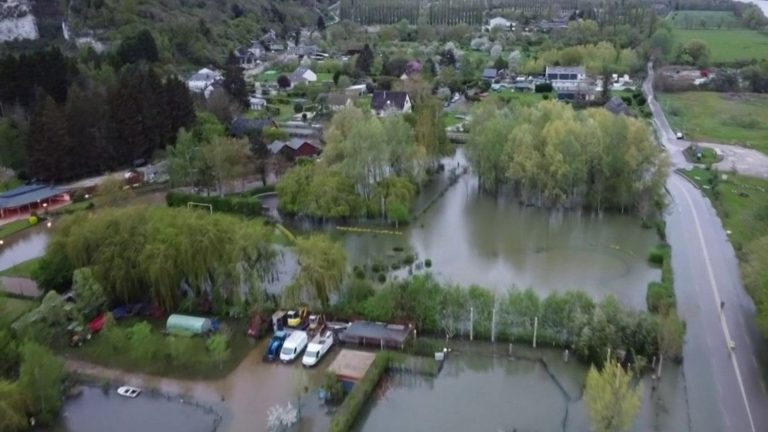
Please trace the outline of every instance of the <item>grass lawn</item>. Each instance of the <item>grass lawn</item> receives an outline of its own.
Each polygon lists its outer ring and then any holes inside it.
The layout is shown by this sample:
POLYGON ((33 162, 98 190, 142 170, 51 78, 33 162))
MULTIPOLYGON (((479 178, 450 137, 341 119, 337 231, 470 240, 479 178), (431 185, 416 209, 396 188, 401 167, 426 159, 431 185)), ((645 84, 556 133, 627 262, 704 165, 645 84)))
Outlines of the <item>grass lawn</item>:
POLYGON ((692 152, 690 147, 683 152, 683 153, 686 158, 689 162, 699 164, 706 165, 710 165, 716 163, 720 161, 714 149, 703 147, 701 149, 701 158, 697 160, 696 155, 692 152))
POLYGON ((31 227, 27 219, 20 219, 0 226, 0 239, 2 239, 19 232, 27 228, 31 227))
POLYGON ((764 213, 768 207, 768 180, 737 175, 727 174, 727 180, 722 180, 722 173, 701 168, 695 168, 684 173, 700 186, 705 194, 710 198, 720 217, 726 230, 731 231, 730 237, 735 249, 739 251, 746 245, 758 238, 768 233, 768 224, 758 222, 758 212, 764 213), (717 182, 716 193, 713 189, 713 176, 719 176, 717 182))
POLYGON ((673 29, 673 34, 677 42, 684 44, 691 40, 698 39, 706 43, 711 53, 711 61, 716 64, 721 63, 726 63, 740 60, 761 59, 768 58, 768 36, 753 30, 743 29, 729 29, 725 30, 717 29, 678 29, 673 29))
POLYGON ((739 94, 730 94, 710 92, 685 92, 681 93, 659 94, 659 100, 673 129, 683 131, 688 139, 694 141, 708 141, 740 145, 754 148, 764 153, 768 153, 768 125, 765 121, 768 117, 768 95, 743 93, 739 94))
POLYGON ((702 28, 712 29, 741 27, 741 25, 733 12, 727 11, 701 11, 688 10, 684 11, 673 11, 667 16, 666 20, 671 23, 674 27, 683 29, 702 28))
MULTIPOLYGON (((204 337, 191 336, 191 346, 188 356, 196 360, 193 364, 182 367, 177 366, 162 354, 157 358, 151 358, 144 361, 138 361, 129 355, 127 342, 125 351, 114 352, 107 342, 106 338, 98 334, 80 348, 65 348, 64 352, 67 356, 107 367, 133 372, 138 372, 160 376, 183 379, 217 379, 228 375, 243 359, 254 346, 253 340, 245 336, 245 320, 241 323, 235 323, 231 324, 232 334, 229 343, 230 355, 223 363, 221 368, 211 359, 206 347, 204 337)), ((165 320, 156 320, 148 320, 153 327, 153 337, 159 338, 160 346, 167 349, 160 333, 165 326, 165 320)), ((118 325, 126 329, 141 320, 133 318, 121 321, 118 325)))
POLYGON ((8 326, 19 317, 36 306, 35 302, 31 300, 22 299, 0 295, 0 328, 8 326))
POLYGON ((15 178, 6 181, 0 182, 0 192, 3 192, 20 186, 24 183, 23 182, 15 178))
POLYGON ((22 277, 27 278, 32 278, 32 274, 37 267, 38 263, 41 258, 35 258, 30 260, 22 262, 14 266, 4 270, 0 272, 0 276, 22 277))
MULTIPOLYGON (((505 89, 499 92, 491 91, 488 93, 511 106, 520 106, 527 107, 532 106, 544 100, 542 93, 526 92, 517 92, 509 89, 505 89)), ((550 94, 550 99, 554 98, 554 94, 550 94)))
POLYGON ((333 74, 331 73, 317 73, 317 76, 318 82, 332 82, 333 80, 333 74))

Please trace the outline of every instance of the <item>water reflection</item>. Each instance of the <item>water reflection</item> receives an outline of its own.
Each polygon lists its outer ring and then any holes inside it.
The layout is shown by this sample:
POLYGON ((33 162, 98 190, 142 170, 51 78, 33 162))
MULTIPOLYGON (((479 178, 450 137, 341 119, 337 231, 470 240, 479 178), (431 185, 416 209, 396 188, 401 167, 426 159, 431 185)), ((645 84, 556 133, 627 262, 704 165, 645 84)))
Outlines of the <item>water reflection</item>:
POLYGON ((42 256, 45 252, 49 238, 49 231, 43 224, 41 226, 30 228, 3 240, 3 245, 0 246, 0 271, 7 269, 25 261, 42 256))

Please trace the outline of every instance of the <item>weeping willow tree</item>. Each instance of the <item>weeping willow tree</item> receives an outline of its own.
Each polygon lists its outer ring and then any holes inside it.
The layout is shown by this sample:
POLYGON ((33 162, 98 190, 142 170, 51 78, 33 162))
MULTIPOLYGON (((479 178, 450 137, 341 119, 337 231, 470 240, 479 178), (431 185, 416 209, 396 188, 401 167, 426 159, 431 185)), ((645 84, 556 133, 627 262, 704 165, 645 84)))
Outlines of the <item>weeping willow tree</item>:
POLYGON ((62 221, 48 248, 48 257, 61 256, 70 262, 73 268, 92 267, 94 276, 104 288, 107 297, 125 302, 151 299, 166 312, 175 310, 184 296, 230 299, 250 290, 251 285, 263 279, 271 271, 275 256, 269 240, 269 232, 262 225, 230 216, 178 209, 142 207, 133 207, 122 209, 107 209, 94 214, 81 214, 72 216, 62 221))
POLYGON ((343 247, 324 235, 311 235, 313 236, 296 239, 295 250, 300 268, 295 280, 286 290, 285 295, 286 301, 295 303, 301 300, 313 302, 318 301, 321 305, 323 310, 327 310, 330 303, 331 294, 339 292, 341 287, 346 269, 347 258, 343 247))

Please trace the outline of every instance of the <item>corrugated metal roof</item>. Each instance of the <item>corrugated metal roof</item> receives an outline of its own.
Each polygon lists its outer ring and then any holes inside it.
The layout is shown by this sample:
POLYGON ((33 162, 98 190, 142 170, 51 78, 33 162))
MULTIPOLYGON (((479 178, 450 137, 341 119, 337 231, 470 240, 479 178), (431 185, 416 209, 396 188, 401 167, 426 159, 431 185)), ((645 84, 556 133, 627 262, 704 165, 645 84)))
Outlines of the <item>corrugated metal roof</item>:
POLYGON ((0 194, 0 208, 14 208, 34 203, 40 200, 48 199, 67 192, 67 189, 43 185, 25 185, 0 194))

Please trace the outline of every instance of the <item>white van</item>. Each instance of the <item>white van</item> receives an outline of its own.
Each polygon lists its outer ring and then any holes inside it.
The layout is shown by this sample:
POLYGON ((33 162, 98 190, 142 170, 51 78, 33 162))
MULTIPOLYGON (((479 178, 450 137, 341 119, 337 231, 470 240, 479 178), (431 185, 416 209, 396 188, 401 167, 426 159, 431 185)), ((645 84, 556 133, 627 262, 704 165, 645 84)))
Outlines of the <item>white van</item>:
POLYGON ((320 360, 329 350, 333 343, 333 333, 329 330, 322 333, 320 333, 308 344, 307 349, 302 359, 302 365, 309 367, 316 365, 320 360))
POLYGON ((293 331, 284 342, 280 355, 280 362, 290 362, 297 358, 307 346, 308 342, 308 336, 306 332, 302 331, 293 331))

